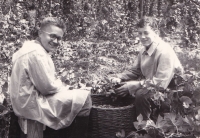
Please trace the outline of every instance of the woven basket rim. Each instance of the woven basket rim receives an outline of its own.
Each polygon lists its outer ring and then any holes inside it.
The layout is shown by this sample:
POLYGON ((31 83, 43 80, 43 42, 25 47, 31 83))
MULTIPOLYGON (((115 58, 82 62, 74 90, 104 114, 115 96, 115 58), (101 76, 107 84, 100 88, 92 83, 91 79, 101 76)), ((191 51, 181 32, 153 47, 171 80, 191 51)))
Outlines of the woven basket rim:
POLYGON ((120 110, 118 109, 123 110, 125 110, 129 108, 131 108, 135 105, 134 104, 130 104, 130 105, 119 107, 114 107, 108 108, 104 107, 100 107, 93 105, 92 108, 100 109, 105 110, 120 110))
MULTIPOLYGON (((95 94, 91 93, 90 94, 92 97, 93 95, 96 96, 107 96, 107 94, 105 93, 98 93, 100 94, 94 93, 95 94)), ((123 98, 122 96, 121 98, 123 98)), ((109 96, 108 95, 108 97, 109 97, 109 96)))
POLYGON ((91 93, 91 95, 107 95, 104 93, 98 93, 100 94, 95 93, 91 93))

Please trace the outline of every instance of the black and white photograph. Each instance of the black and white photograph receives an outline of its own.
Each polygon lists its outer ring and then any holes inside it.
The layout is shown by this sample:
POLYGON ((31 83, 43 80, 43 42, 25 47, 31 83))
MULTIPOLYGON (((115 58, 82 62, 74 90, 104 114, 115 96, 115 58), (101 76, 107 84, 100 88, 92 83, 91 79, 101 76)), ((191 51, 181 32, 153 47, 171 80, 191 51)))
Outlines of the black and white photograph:
POLYGON ((200 0, 195 0, 0 0, 0 126, 0 138, 200 138, 200 12, 200 0))

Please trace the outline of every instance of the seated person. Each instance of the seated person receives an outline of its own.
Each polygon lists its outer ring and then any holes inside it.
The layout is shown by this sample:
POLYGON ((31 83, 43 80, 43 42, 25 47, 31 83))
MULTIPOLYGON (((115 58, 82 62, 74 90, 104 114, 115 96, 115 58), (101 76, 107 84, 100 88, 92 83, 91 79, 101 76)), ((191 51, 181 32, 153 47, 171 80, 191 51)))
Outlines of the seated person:
MULTIPOLYGON (((13 65, 11 76, 10 84, 9 88, 11 101, 14 112, 19 118, 19 123, 21 128, 26 135, 27 129, 24 124, 24 119, 33 120, 39 122, 44 125, 56 130, 70 126, 74 119, 77 118, 76 123, 78 123, 77 120, 83 120, 80 122, 88 121, 89 116, 91 107, 91 101, 90 92, 85 90, 68 90, 68 88, 64 86, 60 80, 56 78, 55 73, 55 69, 53 61, 50 57, 49 52, 53 52, 56 51, 57 47, 60 46, 65 29, 65 25, 63 21, 57 18, 53 17, 48 17, 41 21, 41 25, 38 34, 38 39, 30 41, 26 41, 20 49, 14 54, 12 59, 13 65)), ((87 123, 83 123, 82 127, 83 133, 73 133, 76 135, 80 135, 76 138, 84 138, 87 130, 87 123)))
POLYGON ((182 73, 183 69, 181 64, 179 60, 172 47, 158 37, 155 32, 152 25, 153 25, 149 17, 144 17, 137 22, 138 32, 138 36, 141 42, 144 47, 139 53, 133 64, 131 69, 118 74, 117 73, 115 77, 110 75, 109 80, 114 83, 119 83, 123 82, 121 87, 117 88, 115 92, 121 96, 125 96, 129 94, 135 96, 136 117, 141 114, 143 116, 143 120, 149 120, 151 112, 151 106, 149 101, 150 97, 147 89, 142 86, 150 86, 150 84, 158 85, 164 89, 167 88, 175 73, 182 73), (144 79, 139 80, 138 77, 142 77, 144 79))

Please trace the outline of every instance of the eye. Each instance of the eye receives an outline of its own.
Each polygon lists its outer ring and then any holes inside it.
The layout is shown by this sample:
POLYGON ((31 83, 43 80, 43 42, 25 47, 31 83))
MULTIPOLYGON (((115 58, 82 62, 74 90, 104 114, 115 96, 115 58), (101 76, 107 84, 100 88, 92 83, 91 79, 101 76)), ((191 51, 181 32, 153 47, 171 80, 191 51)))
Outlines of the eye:
POLYGON ((62 39, 62 38, 54 34, 50 34, 49 36, 53 39, 57 39, 58 41, 62 39))
POLYGON ((142 35, 142 32, 138 32, 139 35, 142 35))
POLYGON ((149 33, 146 31, 144 31, 144 35, 148 35, 149 33))
POLYGON ((58 37, 54 34, 50 34, 49 36, 54 39, 56 39, 58 37))

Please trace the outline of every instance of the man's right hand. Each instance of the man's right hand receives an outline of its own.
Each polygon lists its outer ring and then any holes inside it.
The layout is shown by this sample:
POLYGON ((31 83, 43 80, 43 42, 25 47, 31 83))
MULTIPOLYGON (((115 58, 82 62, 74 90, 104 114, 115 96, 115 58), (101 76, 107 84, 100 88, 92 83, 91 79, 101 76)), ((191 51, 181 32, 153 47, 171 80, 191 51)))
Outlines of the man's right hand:
POLYGON ((110 82, 116 84, 120 84, 121 83, 121 79, 116 77, 110 77, 109 80, 110 82))

